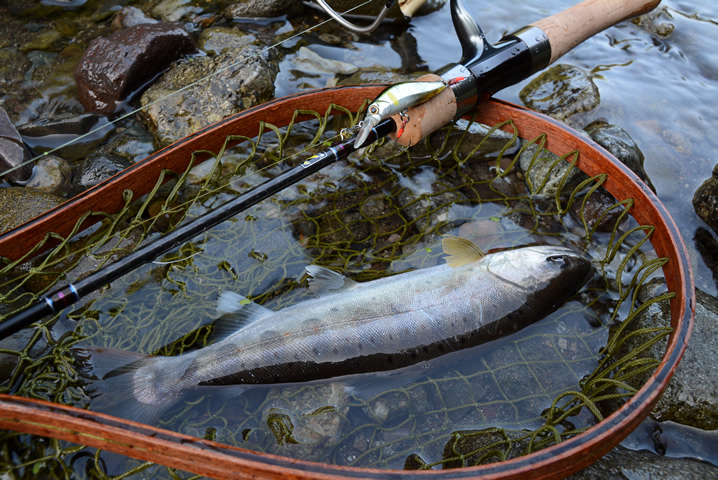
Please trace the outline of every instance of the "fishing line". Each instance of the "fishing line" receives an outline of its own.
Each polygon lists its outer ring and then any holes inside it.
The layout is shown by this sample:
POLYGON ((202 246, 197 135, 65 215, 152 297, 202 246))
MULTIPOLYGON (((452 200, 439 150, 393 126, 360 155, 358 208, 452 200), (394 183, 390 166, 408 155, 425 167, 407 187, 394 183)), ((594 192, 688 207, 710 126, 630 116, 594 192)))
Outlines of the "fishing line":
MULTIPOLYGON (((224 67, 151 102, 143 107, 138 108, 126 113, 104 125, 93 129, 67 142, 17 165, 0 173, 0 178, 28 164, 33 164, 38 160, 63 148, 73 144, 84 138, 114 125, 119 122, 179 93, 195 86, 223 72, 243 64, 247 61, 257 57, 287 42, 303 35, 327 23, 335 20, 331 17, 323 21, 291 36, 286 39, 266 47, 243 61, 239 61, 224 67)), ((342 13, 342 15, 349 13, 370 3, 373 0, 366 0, 366 1, 351 8, 342 13)))

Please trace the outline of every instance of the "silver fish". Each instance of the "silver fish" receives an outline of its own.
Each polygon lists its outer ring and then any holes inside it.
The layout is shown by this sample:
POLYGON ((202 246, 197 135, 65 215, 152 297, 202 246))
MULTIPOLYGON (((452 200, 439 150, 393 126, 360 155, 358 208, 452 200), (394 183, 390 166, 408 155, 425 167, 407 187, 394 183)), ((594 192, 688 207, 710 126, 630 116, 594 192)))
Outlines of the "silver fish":
MULTIPOLYGON (((115 399, 123 406, 124 412, 115 414, 141 420, 152 417, 181 398, 187 391, 207 385, 266 384, 307 381, 360 373, 391 370, 415 364, 457 350, 478 345, 512 333, 544 317, 581 289, 593 270, 589 260, 567 248, 554 246, 532 246, 485 255, 470 241, 456 237, 445 237, 443 242, 447 264, 362 283, 357 283, 323 267, 311 266, 306 268, 311 277, 310 287, 319 297, 274 312, 228 291, 220 296, 218 310, 228 312, 244 325, 219 342, 199 350, 176 357, 151 357, 129 356, 122 362, 129 365, 106 376, 115 399)), ((114 358, 121 358, 125 352, 114 352, 114 358)))
POLYGON ((384 90, 369 106, 365 117, 362 122, 354 144, 354 148, 359 148, 366 140, 369 134, 382 120, 399 113, 411 107, 427 101, 445 89, 447 85, 444 81, 437 81, 427 82, 417 81, 396 84, 384 90))

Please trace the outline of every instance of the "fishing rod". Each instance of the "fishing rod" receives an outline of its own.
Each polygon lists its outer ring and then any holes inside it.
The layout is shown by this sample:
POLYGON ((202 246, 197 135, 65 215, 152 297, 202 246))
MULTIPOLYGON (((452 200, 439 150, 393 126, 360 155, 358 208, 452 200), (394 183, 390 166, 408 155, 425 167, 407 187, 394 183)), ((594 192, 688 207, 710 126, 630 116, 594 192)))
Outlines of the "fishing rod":
POLYGON ((396 123, 389 117, 373 128, 369 138, 359 146, 355 146, 355 141, 353 137, 310 157, 299 165, 271 180, 267 181, 219 207, 179 227, 170 233, 142 246, 120 260, 89 275, 76 283, 72 283, 45 296, 28 308, 0 323, 0 340, 51 314, 55 314, 76 302, 83 297, 144 264, 151 262, 164 253, 234 216, 324 168, 347 157, 359 148, 363 148, 396 131, 396 123))
POLYGON ((458 63, 451 63, 418 80, 442 82, 447 86, 442 91, 425 102, 414 106, 408 104, 406 109, 388 118, 380 117, 368 141, 355 146, 353 138, 308 160, 308 165, 298 167, 179 228, 165 237, 144 246, 115 264, 110 265, 78 282, 52 293, 22 312, 0 323, 0 339, 72 304, 88 293, 108 283, 144 263, 154 260, 157 256, 309 175, 382 137, 397 132, 393 137, 400 144, 406 147, 414 145, 431 133, 470 112, 483 99, 547 67, 584 40, 619 22, 650 11, 659 4, 661 0, 586 0, 564 11, 538 21, 504 37, 495 46, 489 43, 464 0, 451 0, 451 14, 456 32, 462 47, 462 57, 458 63))

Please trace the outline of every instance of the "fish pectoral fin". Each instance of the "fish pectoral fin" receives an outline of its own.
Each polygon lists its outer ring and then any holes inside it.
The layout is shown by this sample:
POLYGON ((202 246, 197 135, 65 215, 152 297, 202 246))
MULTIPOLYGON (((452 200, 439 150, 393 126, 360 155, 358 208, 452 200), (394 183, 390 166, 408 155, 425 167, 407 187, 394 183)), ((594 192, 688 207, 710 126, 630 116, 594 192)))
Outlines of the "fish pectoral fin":
POLYGON ((318 297, 335 294, 354 288, 360 284, 338 273, 324 267, 313 265, 309 265, 304 268, 308 275, 309 291, 318 297))
POLYGON ((213 323, 212 342, 214 343, 235 333, 242 328, 253 323, 258 320, 271 314, 272 311, 258 304, 235 292, 227 291, 221 293, 218 299, 217 308, 217 313, 222 317, 213 323))
POLYGON ((457 268, 477 261, 486 256, 485 254, 476 244, 469 240, 461 237, 449 235, 442 236, 442 248, 447 255, 446 262, 451 268, 457 268))

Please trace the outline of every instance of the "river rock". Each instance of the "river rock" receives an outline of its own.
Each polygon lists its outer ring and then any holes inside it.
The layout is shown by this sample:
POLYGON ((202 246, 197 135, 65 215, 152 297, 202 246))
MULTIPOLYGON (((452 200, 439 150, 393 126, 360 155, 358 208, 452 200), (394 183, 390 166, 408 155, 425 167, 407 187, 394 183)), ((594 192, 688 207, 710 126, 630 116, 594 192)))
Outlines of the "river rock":
POLYGON ((5 232, 63 203, 64 199, 58 196, 35 190, 19 187, 11 187, 9 188, 0 188, 0 233, 5 232))
MULTIPOLYGON (((685 353, 666 389, 652 412, 652 417, 663 422, 670 421, 706 430, 718 430, 718 364, 713 357, 718 349, 718 299, 697 289, 695 310, 694 327, 685 353)), ((628 327, 628 333, 644 328, 670 326, 670 310, 668 301, 662 301, 649 306, 635 318, 628 327)), ((665 285, 661 279, 654 279, 642 288, 639 294, 639 301, 643 302, 665 290, 665 285)), ((649 338, 645 335, 635 335, 626 339, 617 357, 636 349, 649 338)), ((668 338, 664 338, 650 347, 646 355, 657 360, 661 359, 666 348, 668 338)), ((653 371, 648 371, 625 380, 632 387, 641 388, 653 371)), ((614 402, 608 402, 606 412, 612 411, 621 406, 614 402)))
POLYGON ((284 454, 291 453, 291 457, 312 460, 318 460, 326 443, 336 442, 347 427, 346 415, 349 410, 347 392, 343 384, 329 383, 310 388, 302 387, 287 387, 270 391, 263 404, 262 419, 262 426, 251 432, 250 441, 270 434, 274 437, 272 453, 284 454))
POLYGON ((623 206, 614 206, 617 202, 614 197, 601 187, 591 194, 584 202, 584 198, 577 198, 571 207, 570 212, 580 223, 582 214, 589 232, 595 228, 597 232, 608 232, 613 231, 616 227, 616 223, 624 210, 623 206), (595 225, 598 221, 598 226, 595 225))
POLYGON ((644 168, 644 157, 638 146, 628 133, 619 126, 608 124, 604 122, 593 122, 585 128, 585 131, 594 141, 607 150, 630 169, 650 187, 652 191, 656 191, 647 174, 644 168))
POLYGON ((82 164, 78 177, 76 181, 75 190, 82 191, 96 185, 131 165, 129 161, 115 155, 96 152, 88 156, 82 164))
POLYGON ((669 479, 704 479, 715 478, 718 473, 718 467, 692 459, 682 458, 670 458, 647 451, 633 451, 619 446, 582 471, 568 477, 567 480, 600 480, 669 479))
POLYGON ((295 0, 243 0, 226 8, 224 13, 226 17, 232 20, 243 18, 272 17, 283 16, 281 15, 294 16, 300 14, 304 11, 304 4, 295 0))
POLYGON ((114 112, 120 103, 156 75, 169 67, 171 63, 187 54, 195 53, 196 49, 191 37, 179 24, 168 23, 137 25, 118 32, 107 38, 101 37, 92 41, 75 69, 74 74, 79 89, 78 96, 85 110, 108 114, 114 112))
POLYGON ((397 196, 397 201, 407 219, 414 228, 423 233, 423 243, 430 244, 439 241, 440 235, 448 232, 453 226, 452 218, 449 211, 456 202, 462 203, 466 201, 466 197, 451 186, 443 186, 437 183, 431 185, 427 188, 412 182, 413 184, 402 190, 397 196))
POLYGON ((714 232, 718 233, 718 163, 713 170, 712 176, 708 179, 699 187, 695 193, 692 201, 695 210, 698 215, 714 232))
POLYGON ((210 55, 214 55, 222 53, 227 48, 241 48, 256 41, 256 36, 243 32, 240 28, 218 27, 214 27, 203 30, 198 39, 198 46, 210 55))
POLYGON ((157 81, 141 98, 142 116, 146 126, 154 136, 156 146, 165 146, 196 131, 230 115, 270 100, 274 93, 274 81, 278 72, 278 65, 270 58, 268 53, 253 45, 249 45, 241 49, 228 48, 221 54, 214 57, 197 58, 174 66, 157 81), (205 80, 179 92, 177 90, 204 78, 205 80), (206 79, 207 74, 221 72, 206 79))
POLYGON ((146 15, 143 11, 136 7, 130 6, 124 6, 115 16, 112 21, 111 26, 112 30, 116 31, 142 24, 152 24, 157 23, 159 21, 146 15))
POLYGON ((32 173, 32 164, 22 165, 28 158, 21 135, 12 123, 4 109, 0 106, 0 175, 8 169, 23 165, 2 177, 12 181, 17 182, 26 181, 32 173))
POLYGON ((576 66, 564 64, 560 64, 552 67, 534 79, 525 87, 521 91, 519 95, 521 99, 527 107, 562 121, 577 113, 589 111, 599 105, 600 101, 599 91, 588 72, 576 66))
POLYGON ((519 166, 526 174, 527 183, 532 193, 549 196, 555 195, 565 177, 565 182, 561 188, 561 195, 568 196, 582 182, 590 177, 574 166, 569 173, 570 162, 563 159, 559 161, 559 156, 544 149, 538 155, 534 163, 533 158, 539 148, 539 144, 533 143, 526 147, 519 157, 519 166))
POLYGON ((32 176, 24 186, 59 196, 63 196, 70 192, 72 178, 72 169, 68 162, 61 158, 53 155, 46 155, 36 161, 32 176))

